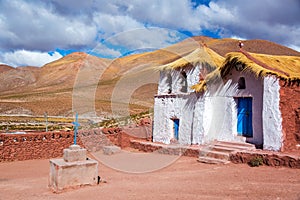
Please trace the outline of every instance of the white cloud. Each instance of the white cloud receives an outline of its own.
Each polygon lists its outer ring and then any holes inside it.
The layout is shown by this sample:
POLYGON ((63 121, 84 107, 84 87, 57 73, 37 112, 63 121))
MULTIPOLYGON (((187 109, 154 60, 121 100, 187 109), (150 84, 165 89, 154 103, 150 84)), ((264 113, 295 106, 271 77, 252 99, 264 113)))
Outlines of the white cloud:
POLYGON ((90 24, 86 24, 81 20, 74 18, 57 14, 48 4, 44 4, 41 2, 17 1, 13 0, 5 1, 0 4, 0 25, 2 30, 0 34, 1 50, 10 49, 24 49, 31 50, 50 51, 56 48, 62 48, 86 46, 93 43, 97 33, 96 27, 90 24))
POLYGON ((178 32, 173 30, 160 28, 140 28, 142 29, 137 29, 125 31, 115 35, 107 39, 106 42, 112 44, 116 46, 122 46, 127 48, 131 51, 133 50, 149 48, 150 49, 156 49, 165 47, 174 43, 182 39, 183 35, 182 35, 178 32))
POLYGON ((24 50, 17 50, 19 51, 11 52, 7 52, 3 54, 2 54, 0 58, 3 64, 6 64, 14 67, 23 66, 39 66, 37 67, 43 66, 43 65, 56 60, 62 57, 61 53, 55 52, 51 55, 45 52, 28 51, 24 50))
POLYGON ((300 46, 300 39, 296 39, 300 37, 300 1, 296 0, 289 0, 288 3, 284 1, 260 0, 243 1, 229 0, 224 1, 216 0, 209 3, 209 7, 204 6, 200 6, 196 9, 204 15, 207 22, 203 27, 209 29, 218 31, 221 37, 230 37, 233 35, 240 38, 255 39, 263 39, 272 41, 283 45, 290 46, 292 45, 296 46, 300 46))
POLYGON ((208 6, 204 5, 194 6, 191 0, 154 0, 150 1, 130 0, 126 1, 120 0, 94 0, 67 0, 63 1, 59 0, 30 1, 24 0, 0 0, 0 52, 17 51, 23 49, 30 52, 34 51, 45 52, 52 51, 57 48, 64 49, 74 49, 79 51, 92 48, 97 45, 96 41, 106 41, 99 50, 104 55, 111 55, 118 56, 122 50, 111 48, 118 45, 134 50, 142 48, 160 48, 178 41, 178 35, 172 36, 172 30, 189 31, 196 35, 200 35, 204 29, 215 33, 222 37, 231 37, 253 39, 264 39, 295 48, 300 47, 300 0, 294 0, 285 1, 263 0, 240 1, 232 0, 211 0, 208 6), (156 31, 149 31, 144 27, 157 27, 156 31), (146 29, 141 31, 138 29, 146 29))
POLYGON ((256 39, 264 39, 288 46, 293 45, 300 46, 300 40, 298 40, 300 32, 299 28, 300 26, 300 2, 297 0, 289 0, 289 4, 284 1, 262 0, 243 1, 229 0, 212 0, 208 6, 200 5, 196 8, 192 5, 191 1, 187 0, 177 1, 175 4, 173 0, 155 0, 151 1, 129 0, 127 1, 116 0, 112 1, 102 1, 97 8, 97 12, 106 15, 104 22, 101 20, 105 33, 118 33, 110 30, 117 30, 121 32, 125 30, 129 30, 135 26, 123 26, 123 19, 127 20, 129 25, 135 22, 138 24, 178 30, 187 30, 195 34, 201 34, 202 30, 207 30, 218 33, 222 37, 230 37, 233 35, 239 38, 256 39), (120 21, 120 23, 115 22, 120 21))
POLYGON ((141 28, 137 29, 130 29, 126 31, 121 32, 109 37, 101 43, 94 47, 94 48, 90 53, 94 55, 98 55, 107 56, 113 58, 119 57, 125 54, 125 55, 132 52, 143 52, 155 49, 163 48, 177 42, 182 39, 187 37, 187 36, 177 31, 172 30, 168 29, 156 28, 141 28))
POLYGON ((160 0, 146 1, 133 0, 129 1, 128 0, 126 13, 136 19, 145 23, 148 23, 153 26, 157 26, 162 27, 176 29, 199 30, 201 24, 205 19, 201 18, 201 14, 195 9, 193 9, 191 1, 187 0, 176 1, 172 0, 160 0))
POLYGON ((299 52, 300 52, 300 46, 290 45, 289 48, 293 49, 299 52))
POLYGON ((118 16, 101 13, 95 13, 93 17, 93 20, 102 34, 103 39, 109 37, 107 36, 112 36, 113 34, 120 33, 124 31, 145 27, 144 26, 143 24, 128 16, 126 16, 116 15, 118 16))
POLYGON ((233 35, 234 36, 230 36, 230 38, 238 40, 246 40, 246 38, 243 38, 239 36, 233 35))
POLYGON ((216 3, 212 2, 210 2, 209 7, 202 5, 200 5, 197 9, 199 13, 201 13, 202 18, 205 22, 202 23, 203 28, 210 29, 215 29, 222 28, 224 24, 233 23, 236 21, 235 13, 235 9, 233 6, 231 10, 227 10, 227 9, 220 6, 216 3))
POLYGON ((106 46, 100 43, 101 44, 99 44, 91 51, 88 53, 95 55, 99 55, 112 58, 120 57, 121 55, 120 51, 119 51, 109 48, 106 46))

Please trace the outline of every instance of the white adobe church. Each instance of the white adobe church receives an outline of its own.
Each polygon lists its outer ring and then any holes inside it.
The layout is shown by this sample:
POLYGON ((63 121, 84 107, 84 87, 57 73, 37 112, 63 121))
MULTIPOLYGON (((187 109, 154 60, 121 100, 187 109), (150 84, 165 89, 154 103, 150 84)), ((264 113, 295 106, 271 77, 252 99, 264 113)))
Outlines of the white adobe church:
POLYGON ((249 53, 241 49, 240 52, 232 52, 223 57, 207 47, 202 47, 173 62, 159 67, 160 75, 158 93, 155 97, 154 104, 153 142, 159 142, 167 144, 174 142, 182 144, 205 144, 214 140, 246 142, 254 144, 265 149, 278 151, 299 149, 300 143, 300 57, 292 56, 277 56, 249 53), (287 106, 289 92, 294 96, 295 103, 287 106))

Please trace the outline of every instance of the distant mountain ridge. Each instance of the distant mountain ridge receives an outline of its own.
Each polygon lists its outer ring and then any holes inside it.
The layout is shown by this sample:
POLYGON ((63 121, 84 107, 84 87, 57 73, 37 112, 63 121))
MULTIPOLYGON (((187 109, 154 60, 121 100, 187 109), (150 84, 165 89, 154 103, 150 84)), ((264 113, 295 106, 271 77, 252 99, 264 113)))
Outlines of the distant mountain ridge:
MULTIPOLYGON (((205 45, 224 57, 227 52, 239 51, 238 40, 232 39, 217 39, 201 36, 196 36, 162 49, 138 54, 133 54, 112 60, 108 59, 100 58, 81 52, 72 53, 57 60, 40 67, 20 67, 16 68, 6 65, 0 65, 0 114, 24 114, 23 111, 27 114, 36 115, 42 115, 45 111, 52 115, 59 115, 68 116, 72 114, 72 95, 74 83, 78 72, 83 69, 85 64, 88 63, 94 66, 96 71, 105 69, 105 73, 99 79, 95 101, 96 110, 100 113, 111 113, 110 97, 117 81, 126 73, 130 70, 138 66, 153 67, 171 62, 192 51, 201 45, 205 45)), ((294 50, 269 41, 261 40, 245 40, 243 48, 249 52, 276 55, 300 56, 300 52, 294 50)), ((153 84, 144 87, 136 91, 133 96, 133 102, 143 102, 143 106, 133 104, 133 108, 136 112, 144 110, 152 105, 153 101, 153 96, 156 92, 158 86, 153 84)))

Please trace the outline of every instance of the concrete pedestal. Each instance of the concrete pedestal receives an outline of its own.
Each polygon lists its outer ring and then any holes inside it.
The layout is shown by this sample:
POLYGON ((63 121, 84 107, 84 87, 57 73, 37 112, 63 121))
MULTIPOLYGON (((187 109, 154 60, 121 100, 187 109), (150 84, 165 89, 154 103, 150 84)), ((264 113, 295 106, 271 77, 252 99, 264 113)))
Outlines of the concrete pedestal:
POLYGON ((63 159, 50 159, 50 164, 49 187, 55 192, 60 192, 66 189, 86 185, 96 185, 98 180, 98 162, 94 160, 90 159, 86 159, 86 149, 81 148, 77 145, 71 145, 68 149, 64 149, 64 154, 63 159))

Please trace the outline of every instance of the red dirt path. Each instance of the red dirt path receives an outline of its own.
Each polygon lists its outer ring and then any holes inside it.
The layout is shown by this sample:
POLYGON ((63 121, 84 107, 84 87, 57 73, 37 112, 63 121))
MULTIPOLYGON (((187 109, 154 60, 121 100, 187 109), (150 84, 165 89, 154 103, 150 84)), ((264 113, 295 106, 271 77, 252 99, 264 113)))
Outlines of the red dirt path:
POLYGON ((243 164, 211 165, 198 163, 195 158, 187 157, 180 157, 177 161, 165 168, 154 172, 141 174, 134 174, 119 172, 105 166, 99 162, 99 175, 108 182, 95 186, 88 186, 58 194, 54 194, 47 188, 49 168, 49 160, 34 160, 4 163, 0 163, 0 200, 19 199, 70 199, 74 200, 93 199, 161 199, 165 200, 170 199, 272 199, 300 199, 300 169, 280 168, 269 167, 265 166, 253 168, 243 164))

